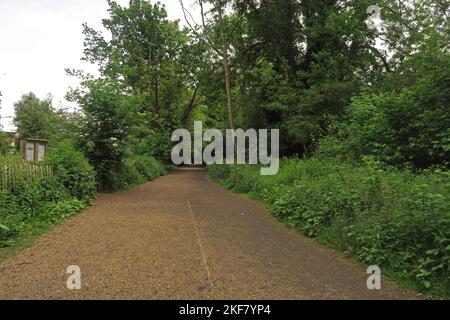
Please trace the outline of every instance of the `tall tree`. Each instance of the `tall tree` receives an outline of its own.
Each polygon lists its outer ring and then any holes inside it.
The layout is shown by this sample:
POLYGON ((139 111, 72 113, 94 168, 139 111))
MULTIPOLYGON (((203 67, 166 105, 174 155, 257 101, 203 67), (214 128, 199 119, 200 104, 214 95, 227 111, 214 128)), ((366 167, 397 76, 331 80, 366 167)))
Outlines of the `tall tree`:
POLYGON ((20 100, 14 104, 15 110, 15 114, 14 123, 20 136, 24 138, 31 138, 48 139, 56 134, 57 131, 56 122, 57 115, 52 107, 50 98, 43 100, 37 98, 35 94, 29 93, 22 96, 20 100))
POLYGON ((230 129, 234 129, 235 125, 233 105, 232 80, 229 53, 229 44, 226 32, 225 11, 228 4, 232 1, 226 0, 212 0, 206 1, 206 3, 212 6, 208 12, 205 11, 205 2, 200 0, 198 2, 200 9, 200 14, 202 22, 201 25, 197 24, 192 18, 192 14, 187 10, 182 0, 179 0, 187 23, 188 23, 192 31, 209 46, 211 50, 218 54, 222 58, 225 80, 225 85, 227 101, 228 120, 230 129), (212 23, 213 26, 217 24, 219 32, 219 40, 216 44, 210 35, 211 29, 210 29, 212 23), (208 13, 212 14, 212 18, 208 19, 208 13))
POLYGON ((132 0, 127 7, 122 7, 114 1, 109 1, 109 18, 103 20, 103 25, 111 34, 111 40, 107 40, 103 34, 85 25, 84 30, 85 38, 85 60, 99 64, 102 78, 122 83, 124 94, 139 96, 142 102, 138 111, 144 119, 140 130, 134 131, 142 140, 151 134, 154 138, 157 157, 166 159, 170 158, 170 136, 172 131, 182 125, 188 109, 192 108, 188 100, 196 102, 196 91, 189 84, 194 82, 188 78, 192 76, 188 64, 190 59, 183 59, 189 55, 188 47, 189 36, 187 30, 180 30, 178 22, 168 21, 166 9, 158 3, 154 4, 143 0, 132 0))

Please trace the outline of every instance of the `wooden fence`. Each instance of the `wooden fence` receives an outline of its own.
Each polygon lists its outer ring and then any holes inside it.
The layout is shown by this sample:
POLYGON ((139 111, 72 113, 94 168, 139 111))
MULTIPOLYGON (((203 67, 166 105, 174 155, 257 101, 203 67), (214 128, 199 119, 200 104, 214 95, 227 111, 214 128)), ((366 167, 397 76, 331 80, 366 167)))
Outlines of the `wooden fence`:
POLYGON ((53 175, 53 168, 50 166, 23 161, 1 162, 0 160, 0 189, 2 190, 9 189, 14 186, 17 181, 25 179, 31 181, 41 180, 46 177, 53 175))

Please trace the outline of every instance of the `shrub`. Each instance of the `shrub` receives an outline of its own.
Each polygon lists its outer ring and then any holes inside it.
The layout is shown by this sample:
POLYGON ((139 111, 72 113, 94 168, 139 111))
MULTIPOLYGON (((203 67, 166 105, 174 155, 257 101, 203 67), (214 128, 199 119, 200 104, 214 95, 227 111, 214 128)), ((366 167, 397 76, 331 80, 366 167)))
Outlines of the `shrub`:
POLYGON ((161 176, 166 174, 166 171, 162 164, 152 157, 143 156, 139 155, 132 155, 124 158, 121 168, 115 173, 116 179, 114 183, 110 187, 111 190, 117 190, 130 188, 135 186, 146 182, 151 181, 161 176))
MULTIPOLYGON (((14 174, 14 182, 10 184, 0 184, 0 247, 12 246, 21 238, 34 233, 42 228, 46 228, 52 224, 61 222, 66 218, 80 211, 88 205, 94 196, 96 188, 95 174, 92 168, 87 162, 81 153, 77 152, 70 143, 64 142, 52 147, 46 160, 42 165, 51 165, 53 169, 53 175, 33 175, 29 170, 19 167, 14 174)), ((20 164, 20 159, 15 156, 1 159, 0 165, 15 165, 20 164)))
POLYGON ((78 212, 84 209, 86 205, 82 201, 75 199, 67 199, 69 200, 64 200, 57 202, 50 202, 43 207, 42 212, 42 220, 46 222, 51 224, 60 223, 71 216, 76 212, 78 212))
POLYGON ((53 167, 54 173, 60 183, 67 189, 71 196, 79 200, 84 200, 88 201, 92 199, 96 190, 96 184, 95 173, 92 167, 88 163, 81 152, 77 151, 70 142, 62 142, 51 148, 51 149, 45 163, 53 167))
POLYGON ((318 155, 323 158, 347 158, 359 160, 364 156, 373 156, 384 163, 397 166, 423 169, 435 165, 447 165, 450 158, 450 114, 448 110, 450 91, 450 72, 448 64, 442 64, 442 68, 437 72, 426 75, 414 86, 405 88, 399 93, 380 94, 372 93, 364 93, 354 98, 346 110, 347 120, 333 125, 334 133, 319 142, 318 155))
MULTIPOLYGON (((0 247, 10 246, 15 244, 16 240, 32 232, 35 226, 48 225, 50 221, 45 209, 48 205, 56 205, 63 201, 67 198, 74 201, 82 202, 76 199, 70 198, 70 193, 60 182, 56 176, 39 179, 33 178, 25 174, 18 178, 10 188, 0 190, 0 225, 2 226, 0 232, 0 247)), ((80 210, 76 210, 71 212, 72 215, 80 210)), ((85 206, 85 202, 83 202, 83 207, 85 206)))
POLYGON ((7 134, 1 131, 0 132, 0 156, 4 156, 10 153, 11 151, 11 147, 9 139, 7 134))
MULTIPOLYGON (((0 183, 0 247, 5 247, 13 245, 21 238, 56 223, 61 223, 67 218, 85 208, 94 197, 97 185, 95 172, 92 166, 87 162, 82 153, 78 152, 69 141, 64 141, 52 146, 47 157, 42 165, 50 165, 53 169, 53 174, 35 177, 27 170, 17 171, 14 175, 14 183, 10 185, 0 183)), ((166 173, 164 168, 155 158, 140 156, 131 156, 124 159, 120 168, 112 173, 110 181, 114 182, 113 186, 118 189, 127 188, 152 180, 166 173)), ((19 165, 21 161, 18 157, 0 157, 0 167, 7 165, 19 165)))
POLYGON ((249 192, 267 203, 273 215, 307 235, 318 239, 337 249, 351 253, 361 262, 368 265, 378 265, 388 274, 420 290, 448 297, 450 285, 448 277, 450 265, 450 172, 440 169, 429 170, 418 173, 385 168, 372 158, 365 158, 365 164, 356 165, 341 161, 322 161, 317 159, 303 160, 282 160, 279 176, 271 177, 260 176, 258 168, 249 166, 210 166, 209 171, 212 178, 239 192, 249 192))

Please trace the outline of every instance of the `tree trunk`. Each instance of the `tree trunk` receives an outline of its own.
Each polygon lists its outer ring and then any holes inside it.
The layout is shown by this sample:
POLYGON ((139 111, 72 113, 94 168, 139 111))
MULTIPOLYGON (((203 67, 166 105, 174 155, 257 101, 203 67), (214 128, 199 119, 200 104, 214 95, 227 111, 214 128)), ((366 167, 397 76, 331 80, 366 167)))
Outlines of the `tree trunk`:
POLYGON ((196 100, 199 89, 199 87, 198 85, 195 89, 195 90, 189 104, 188 105, 184 113, 182 121, 184 125, 187 125, 187 122, 196 104, 196 100))
POLYGON ((218 11, 220 31, 223 44, 223 60, 225 75, 226 88, 227 98, 227 104, 229 120, 230 129, 235 129, 234 122, 233 107, 232 92, 231 77, 231 73, 229 63, 228 44, 226 40, 223 20, 222 5, 220 0, 216 3, 218 3, 218 11))

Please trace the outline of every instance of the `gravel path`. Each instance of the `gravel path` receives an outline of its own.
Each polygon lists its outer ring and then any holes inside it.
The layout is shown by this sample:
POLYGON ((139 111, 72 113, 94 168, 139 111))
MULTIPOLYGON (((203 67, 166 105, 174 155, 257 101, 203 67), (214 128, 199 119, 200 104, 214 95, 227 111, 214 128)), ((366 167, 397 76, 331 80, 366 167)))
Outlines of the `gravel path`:
POLYGON ((0 264, 0 299, 392 299, 415 298, 417 297, 383 280, 383 289, 379 291, 367 290, 365 269, 343 256, 289 230, 271 218, 261 204, 230 193, 208 180, 205 171, 197 169, 184 169, 175 171, 159 180, 128 191, 112 194, 101 194, 93 207, 37 240, 34 246, 5 261, 0 264), (66 283, 69 276, 66 272, 69 265, 77 265, 81 268, 82 290, 67 290, 66 283))

